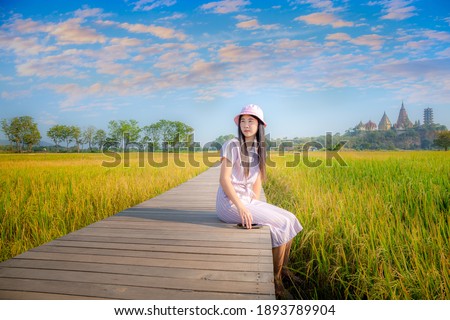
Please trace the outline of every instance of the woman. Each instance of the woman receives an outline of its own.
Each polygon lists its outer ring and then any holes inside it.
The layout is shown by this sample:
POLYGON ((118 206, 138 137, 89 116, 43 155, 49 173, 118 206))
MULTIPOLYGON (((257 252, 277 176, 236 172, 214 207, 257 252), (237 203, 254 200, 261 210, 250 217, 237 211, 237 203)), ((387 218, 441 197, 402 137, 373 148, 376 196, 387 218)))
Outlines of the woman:
POLYGON ((266 175, 265 132, 266 123, 264 119, 263 112, 259 106, 253 104, 244 107, 234 120, 238 128, 238 139, 234 138, 228 141, 222 146, 221 157, 220 186, 217 194, 216 211, 219 219, 227 223, 240 223, 250 230, 252 223, 269 226, 271 233, 276 295, 281 296, 286 293, 282 283, 282 276, 289 276, 287 266, 292 240, 302 227, 298 220, 292 213, 280 208, 259 200, 261 185, 266 175))

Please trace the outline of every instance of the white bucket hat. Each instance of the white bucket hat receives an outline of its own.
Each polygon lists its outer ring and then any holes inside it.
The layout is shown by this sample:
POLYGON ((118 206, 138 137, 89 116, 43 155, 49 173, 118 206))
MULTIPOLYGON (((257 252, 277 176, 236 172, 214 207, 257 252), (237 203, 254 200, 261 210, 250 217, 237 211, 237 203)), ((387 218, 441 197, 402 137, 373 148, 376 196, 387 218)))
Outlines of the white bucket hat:
POLYGON ((234 117, 234 121, 239 127, 239 117, 242 115, 251 115, 257 117, 263 123, 265 128, 267 125, 265 121, 264 122, 264 117, 262 109, 257 105, 253 104, 246 105, 248 106, 243 107, 240 113, 234 117))

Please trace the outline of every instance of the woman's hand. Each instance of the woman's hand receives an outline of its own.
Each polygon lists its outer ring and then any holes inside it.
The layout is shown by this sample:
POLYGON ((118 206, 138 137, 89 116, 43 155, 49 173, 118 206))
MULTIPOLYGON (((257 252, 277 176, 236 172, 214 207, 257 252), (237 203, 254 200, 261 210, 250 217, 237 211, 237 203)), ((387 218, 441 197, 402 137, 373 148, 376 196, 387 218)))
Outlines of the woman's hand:
POLYGON ((250 212, 244 205, 241 206, 237 208, 239 214, 241 218, 242 224, 244 226, 248 229, 251 229, 252 227, 252 216, 250 212))
POLYGON ((231 182, 232 165, 231 161, 224 157, 222 160, 220 176, 220 185, 222 186, 223 190, 228 197, 231 201, 236 207, 239 215, 240 215, 243 227, 245 225, 247 229, 251 229, 252 220, 252 216, 250 212, 243 204, 240 200, 231 182))

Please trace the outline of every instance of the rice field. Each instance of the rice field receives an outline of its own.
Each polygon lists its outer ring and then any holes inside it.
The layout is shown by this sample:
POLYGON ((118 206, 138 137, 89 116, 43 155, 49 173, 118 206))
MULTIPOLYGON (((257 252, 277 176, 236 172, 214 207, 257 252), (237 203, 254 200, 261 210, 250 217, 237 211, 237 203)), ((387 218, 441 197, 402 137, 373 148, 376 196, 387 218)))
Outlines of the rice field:
MULTIPOLYGON (((293 167, 286 167, 286 163, 293 160, 293 155, 271 157, 277 166, 268 168, 268 179, 264 186, 268 201, 296 214, 305 229, 294 240, 289 267, 300 276, 300 281, 287 284, 296 299, 450 299, 450 254, 449 250, 450 228, 450 168, 449 153, 441 152, 339 152, 347 166, 343 166, 333 159, 333 166, 326 166, 325 153, 312 152, 308 163, 324 162, 315 167, 305 165, 304 161, 293 167)), ((179 167, 177 156, 168 154, 167 165, 156 165, 164 161, 161 154, 155 156, 154 163, 150 165, 135 154, 130 154, 129 165, 111 166, 115 159, 99 154, 0 154, 0 262, 25 251, 109 216, 168 190, 207 169, 200 153, 196 155, 199 166, 192 166, 186 158, 192 155, 179 154, 186 167, 179 167), (106 160, 109 166, 101 165, 106 160)))
POLYGON ((137 153, 132 154, 127 162, 123 155, 109 156, 98 154, 0 154, 0 220, 1 224, 0 235, 0 261, 8 259, 30 249, 105 218, 166 191, 195 176, 207 168, 201 160, 199 166, 189 166, 188 154, 167 154, 167 166, 163 154, 154 154, 153 165, 149 165, 148 160, 140 158, 137 153), (184 168, 175 164, 179 159, 187 164, 184 168))
POLYGON ((325 154, 318 152, 311 161, 324 161, 320 167, 307 167, 303 162, 292 168, 286 168, 285 163, 293 160, 293 155, 273 158, 277 166, 268 170, 268 179, 265 190, 268 201, 295 213, 305 229, 295 238, 291 254, 290 268, 300 274, 301 282, 290 283, 290 291, 296 298, 313 299, 450 299, 450 254, 449 250, 450 228, 450 168, 449 153, 441 152, 343 152, 339 153, 348 166, 341 166, 335 160, 332 167, 325 165, 325 154))

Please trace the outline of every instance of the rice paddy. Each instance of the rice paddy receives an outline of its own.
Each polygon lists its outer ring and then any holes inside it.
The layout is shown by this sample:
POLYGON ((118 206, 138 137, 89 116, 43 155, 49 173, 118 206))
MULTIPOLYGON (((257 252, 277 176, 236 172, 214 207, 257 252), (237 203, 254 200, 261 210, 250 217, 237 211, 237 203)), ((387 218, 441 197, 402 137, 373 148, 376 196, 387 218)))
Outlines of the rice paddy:
POLYGON ((0 261, 8 259, 30 249, 112 215, 164 192, 195 176, 207 168, 203 161, 198 161, 198 166, 189 165, 188 154, 153 154, 153 165, 149 165, 149 160, 140 158, 136 152, 127 159, 117 153, 115 158, 100 154, 0 154, 0 220, 1 224, 0 237, 0 261), (185 162, 185 167, 178 166, 174 161, 185 162))
MULTIPOLYGON (((277 165, 268 169, 268 179, 264 186, 268 201, 295 213, 305 228, 294 240, 289 267, 300 276, 301 281, 288 283, 289 289, 295 298, 310 299, 450 299, 450 255, 449 251, 450 227, 450 162, 446 152, 340 152, 347 166, 343 166, 333 159, 333 166, 326 166, 326 153, 313 152, 308 163, 321 161, 319 166, 308 166, 302 161, 293 167, 286 167, 286 162, 292 162, 294 155, 270 157, 277 165)), ((131 154, 127 165, 102 165, 102 161, 113 162, 113 158, 98 154, 1 154, 0 159, 0 220, 1 224, 0 245, 0 262, 25 251, 109 216, 164 192, 198 174, 208 167, 201 158, 201 154, 195 155, 198 165, 188 160, 189 154, 170 155, 165 160, 162 154, 155 154, 152 165, 145 163, 135 154, 131 154), (185 167, 179 165, 180 156, 185 167), (168 165, 154 165, 166 161, 168 165)))
MULTIPOLYGON (((287 169, 284 164, 294 156, 275 157, 276 167, 268 170, 268 180, 264 188, 269 202, 276 204, 296 214, 304 227, 303 231, 296 237, 291 254, 290 268, 302 276, 302 283, 291 283, 291 292, 296 298, 313 299, 450 299, 450 255, 449 251, 450 227, 450 164, 448 153, 440 152, 342 152, 341 156, 348 166, 341 166, 336 162, 330 167, 323 165, 314 168, 301 165, 287 169)), ((324 160, 324 153, 317 153, 315 161, 324 160)))

